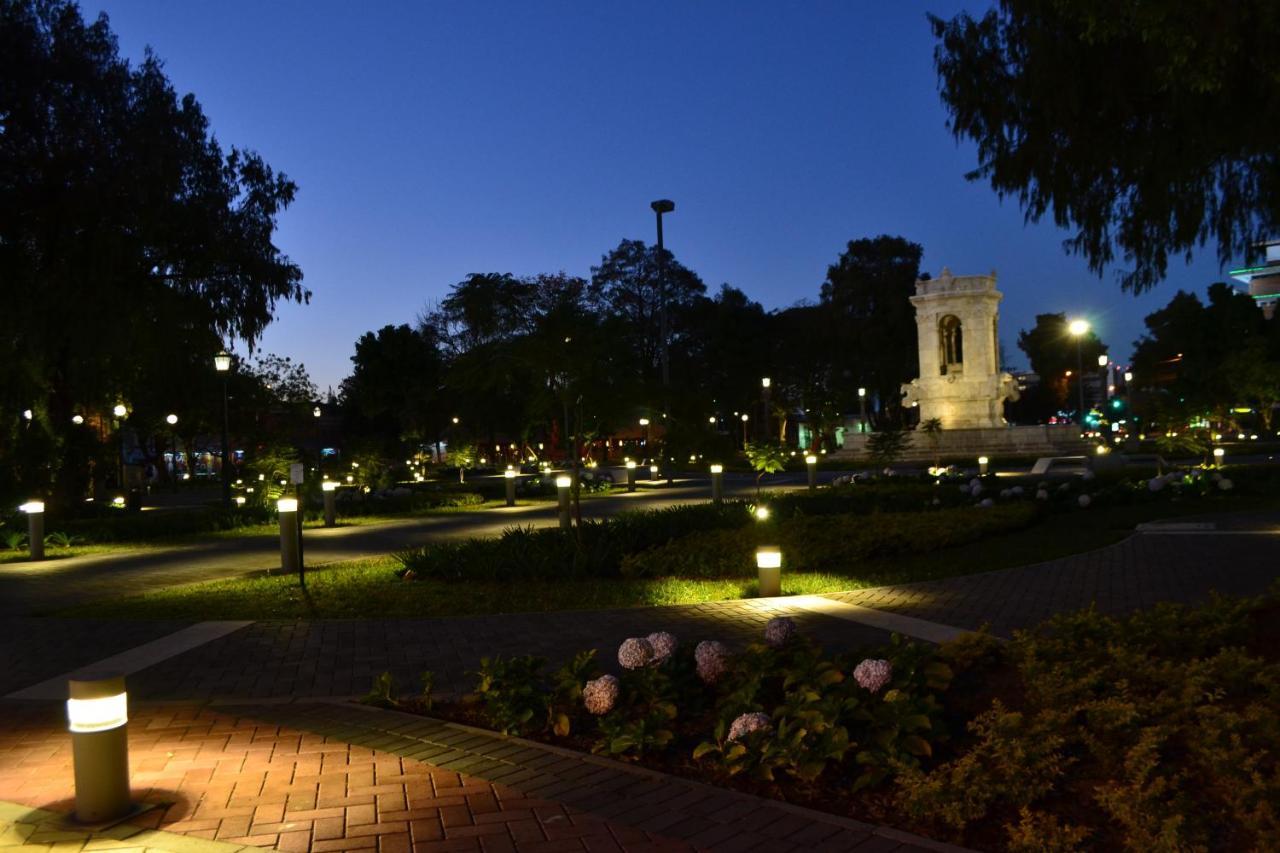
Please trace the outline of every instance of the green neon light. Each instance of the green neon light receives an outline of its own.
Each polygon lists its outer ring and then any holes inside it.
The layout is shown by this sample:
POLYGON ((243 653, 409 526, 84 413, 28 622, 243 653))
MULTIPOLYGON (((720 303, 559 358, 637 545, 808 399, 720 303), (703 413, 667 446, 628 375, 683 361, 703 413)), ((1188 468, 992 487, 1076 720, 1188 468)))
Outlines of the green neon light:
POLYGON ((1257 266, 1259 267, 1246 268, 1231 270, 1228 274, 1233 276, 1235 275, 1253 273, 1262 271, 1269 268, 1266 266, 1257 266))

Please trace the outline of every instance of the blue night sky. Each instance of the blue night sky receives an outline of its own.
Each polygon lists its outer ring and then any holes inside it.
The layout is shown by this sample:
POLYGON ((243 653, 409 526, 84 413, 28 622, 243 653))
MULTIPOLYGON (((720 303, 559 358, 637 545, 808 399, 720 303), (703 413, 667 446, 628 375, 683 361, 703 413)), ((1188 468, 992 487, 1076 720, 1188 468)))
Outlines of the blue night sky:
POLYGON ((1135 299, 1060 249, 1066 233, 1049 224, 1026 227, 1018 204, 962 177, 975 163, 974 149, 951 138, 938 96, 926 10, 948 17, 961 7, 950 3, 761 2, 519 3, 81 0, 86 18, 105 10, 128 58, 154 47, 179 91, 196 93, 221 142, 256 149, 301 186, 296 204, 281 217, 278 244, 303 267, 313 303, 282 308, 261 347, 303 361, 322 390, 347 376, 356 337, 386 324, 409 322, 469 272, 530 274, 562 270, 583 276, 622 238, 653 240, 652 198, 674 198, 678 209, 667 217, 666 244, 713 289, 728 281, 772 309, 816 298, 826 270, 850 238, 898 233, 925 246, 924 269, 1000 273, 1002 338, 1015 363, 1025 363, 1014 342, 1039 312, 1063 311, 1089 316, 1117 357, 1126 358, 1146 316, 1181 288, 1200 290, 1221 276, 1211 250, 1188 267, 1178 262, 1154 294, 1135 299))

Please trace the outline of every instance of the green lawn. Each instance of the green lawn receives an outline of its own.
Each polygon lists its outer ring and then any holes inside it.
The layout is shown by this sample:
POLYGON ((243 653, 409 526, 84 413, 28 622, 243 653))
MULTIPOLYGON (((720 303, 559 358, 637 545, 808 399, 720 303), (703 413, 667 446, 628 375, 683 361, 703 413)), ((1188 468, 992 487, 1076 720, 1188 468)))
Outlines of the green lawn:
MULTIPOLYGON (((644 580, 593 580, 566 582, 470 583, 462 584, 425 580, 402 582, 394 573, 400 564, 392 557, 333 564, 309 571, 305 596, 294 576, 256 576, 160 589, 139 597, 82 605, 57 612, 59 616, 142 619, 269 619, 419 617, 684 604, 754 596, 755 579, 692 580, 675 578, 644 580)), ((1202 507, 1163 504, 1055 514, 1033 527, 969 544, 920 555, 870 562, 841 573, 784 573, 783 584, 785 594, 813 594, 976 573, 1039 562, 1108 545, 1123 538, 1138 523, 1158 518, 1205 511, 1202 507)), ((1273 508, 1277 502, 1243 498, 1215 504, 1215 511, 1273 508)))
MULTIPOLYGON (((84 556, 119 553, 168 547, 170 543, 166 542, 162 544, 131 542, 127 543, 109 543, 77 545, 67 548, 45 545, 45 561, 84 556)), ((0 551, 0 565, 24 562, 29 561, 29 552, 25 547, 21 550, 7 551, 0 551)))

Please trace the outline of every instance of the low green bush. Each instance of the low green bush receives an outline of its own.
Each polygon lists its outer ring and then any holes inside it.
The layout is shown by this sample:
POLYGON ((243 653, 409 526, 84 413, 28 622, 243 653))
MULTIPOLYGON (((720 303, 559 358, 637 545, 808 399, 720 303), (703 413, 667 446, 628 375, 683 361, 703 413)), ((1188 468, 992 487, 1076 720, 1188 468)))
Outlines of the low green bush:
POLYGON ((670 576, 712 578, 755 575, 754 551, 763 544, 781 547, 787 571, 846 571, 866 560, 899 555, 923 553, 978 540, 988 536, 1026 527, 1039 516, 1039 508, 1026 502, 988 508, 969 507, 925 513, 874 513, 867 515, 800 516, 734 530, 707 531, 691 534, 662 546, 628 554, 621 560, 620 573, 627 578, 649 578, 670 576))
POLYGON ((228 530, 268 523, 276 517, 275 511, 262 507, 246 507, 227 510, 221 509, 163 510, 135 513, 112 509, 97 517, 66 520, 60 524, 68 533, 87 543, 142 541, 228 530))
POLYGON ((1091 611, 1057 617, 1035 631, 1018 635, 999 656, 1016 675, 1016 685, 968 722, 968 736, 957 755, 931 769, 897 767, 896 804, 905 815, 936 830, 963 833, 1003 826, 1008 849, 1280 850, 1280 670, 1273 638, 1264 628, 1276 619, 1277 604, 1273 598, 1250 601, 1216 599, 1198 609, 1166 604, 1125 619, 1108 618, 1091 611))
POLYGON ((505 530, 498 538, 437 541, 396 555, 406 571, 412 571, 416 577, 450 580, 501 581, 520 579, 556 579, 617 576, 625 554, 661 545, 695 531, 742 527, 751 520, 747 505, 739 503, 716 505, 711 503, 625 513, 600 521, 585 520, 572 534, 551 528, 516 527, 505 530))

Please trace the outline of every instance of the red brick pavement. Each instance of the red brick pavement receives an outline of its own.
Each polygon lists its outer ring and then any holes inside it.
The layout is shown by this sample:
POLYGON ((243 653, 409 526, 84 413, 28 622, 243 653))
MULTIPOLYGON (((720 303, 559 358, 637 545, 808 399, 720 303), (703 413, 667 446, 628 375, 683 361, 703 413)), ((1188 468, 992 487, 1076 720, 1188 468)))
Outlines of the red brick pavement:
MULTIPOLYGON (((131 823, 195 837, 290 851, 372 851, 376 853, 427 853, 431 851, 627 851, 692 849, 688 844, 612 823, 551 801, 527 798, 517 790, 397 756, 202 708, 158 706, 131 710, 129 745, 135 800, 162 805, 131 823)), ((0 706, 6 725, 0 733, 0 799, 61 812, 72 811, 73 797, 70 738, 56 708, 0 706)))

